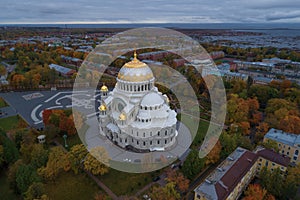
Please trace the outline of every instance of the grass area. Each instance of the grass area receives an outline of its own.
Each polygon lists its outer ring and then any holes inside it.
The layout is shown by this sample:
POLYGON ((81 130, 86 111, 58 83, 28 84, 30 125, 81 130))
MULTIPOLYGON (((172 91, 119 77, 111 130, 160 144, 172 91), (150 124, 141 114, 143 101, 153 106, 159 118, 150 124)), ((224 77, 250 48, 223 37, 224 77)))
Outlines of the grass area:
POLYGON ((0 119, 0 127, 6 132, 11 130, 17 128, 18 124, 24 124, 21 126, 25 126, 26 128, 26 123, 21 117, 17 115, 18 116, 12 116, 5 118, 0 119))
POLYGON ((72 172, 68 172, 68 173, 65 172, 61 174, 56 178, 55 182, 51 182, 46 184, 46 194, 51 198, 49 199, 62 200, 75 200, 73 199, 89 200, 94 199, 94 195, 97 193, 101 192, 103 193, 94 182, 93 180, 92 180, 84 174, 80 173, 76 175, 72 172))
POLYGON ((200 120, 197 134, 196 134, 194 139, 192 143, 192 147, 196 147, 195 148, 199 147, 204 139, 205 136, 207 132, 209 126, 209 122, 201 120, 200 120))
POLYGON ((132 195, 134 194, 141 189, 146 185, 151 182, 152 182, 152 178, 153 174, 151 173, 143 173, 137 174, 139 173, 129 173, 118 171, 114 169, 110 168, 109 173, 99 177, 99 179, 117 195, 132 195))
POLYGON ((2 97, 0 97, 0 108, 8 106, 8 105, 2 97))
POLYGON ((15 200, 22 199, 13 193, 13 190, 10 189, 9 184, 7 177, 7 173, 6 175, 5 170, 1 169, 0 174, 0 199, 3 200, 11 200, 13 199, 15 200))

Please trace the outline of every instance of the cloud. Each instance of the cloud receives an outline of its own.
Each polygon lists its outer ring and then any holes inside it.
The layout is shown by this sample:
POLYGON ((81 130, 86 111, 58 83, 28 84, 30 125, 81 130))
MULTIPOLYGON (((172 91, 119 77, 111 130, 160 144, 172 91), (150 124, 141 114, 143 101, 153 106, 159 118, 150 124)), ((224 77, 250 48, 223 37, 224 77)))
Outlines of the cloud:
POLYGON ((171 1, 161 0, 137 0, 133 1, 117 0, 111 0, 107 1, 101 0, 64 0, 66 1, 54 0, 49 1, 43 0, 11 0, 8 2, 3 2, 0 1, 2 8, 0 14, 0 23, 66 23, 75 22, 124 23, 142 23, 151 22, 156 23, 160 22, 171 23, 182 23, 231 22, 256 22, 283 21, 300 22, 299 15, 296 10, 300 7, 300 1, 296 2, 291 0, 254 0, 250 1, 232 0, 225 0, 221 1, 213 0, 209 1, 199 0, 175 0, 171 1))

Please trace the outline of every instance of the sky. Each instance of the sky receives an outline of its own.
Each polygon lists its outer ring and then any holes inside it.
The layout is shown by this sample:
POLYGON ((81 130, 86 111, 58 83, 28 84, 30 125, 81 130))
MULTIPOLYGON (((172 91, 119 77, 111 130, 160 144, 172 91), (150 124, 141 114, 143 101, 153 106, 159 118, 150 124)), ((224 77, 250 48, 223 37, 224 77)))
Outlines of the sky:
POLYGON ((0 0, 1 9, 0 14, 0 24, 19 24, 26 23, 30 24, 41 23, 128 23, 253 23, 277 22, 300 23, 300 0, 205 0, 112 0, 46 0, 0 0))

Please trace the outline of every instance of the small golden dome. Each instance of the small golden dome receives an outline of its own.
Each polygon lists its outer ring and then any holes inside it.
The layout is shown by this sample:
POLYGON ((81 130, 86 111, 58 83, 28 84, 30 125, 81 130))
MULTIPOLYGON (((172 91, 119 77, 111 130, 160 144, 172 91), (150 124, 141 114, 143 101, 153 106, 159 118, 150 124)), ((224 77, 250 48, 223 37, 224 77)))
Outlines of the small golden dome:
POLYGON ((108 88, 104 83, 103 85, 100 90, 100 91, 104 92, 108 92, 108 88))
POLYGON ((100 110, 98 111, 106 111, 106 106, 103 104, 101 104, 98 109, 100 110))
POLYGON ((122 112, 119 116, 119 119, 123 121, 126 120, 126 115, 123 113, 122 112))

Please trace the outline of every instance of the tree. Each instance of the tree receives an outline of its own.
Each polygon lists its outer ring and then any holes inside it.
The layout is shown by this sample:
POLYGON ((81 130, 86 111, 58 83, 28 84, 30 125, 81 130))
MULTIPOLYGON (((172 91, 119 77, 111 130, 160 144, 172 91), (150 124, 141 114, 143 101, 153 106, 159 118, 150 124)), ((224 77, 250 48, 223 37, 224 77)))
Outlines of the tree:
POLYGON ((220 142, 222 147, 221 156, 223 158, 227 157, 231 153, 236 149, 238 145, 237 142, 237 136, 235 134, 233 135, 228 134, 225 130, 221 135, 220 138, 220 142))
POLYGON ((5 132, 1 130, 0 131, 0 145, 2 142, 3 152, 3 158, 5 162, 5 163, 9 164, 14 163, 17 159, 18 161, 19 154, 18 150, 13 142, 7 137, 5 132))
POLYGON ((282 119, 280 121, 279 125, 279 129, 283 130, 283 131, 291 133, 300 134, 300 125, 299 127, 300 121, 300 117, 292 115, 288 115, 286 116, 282 119))
POLYGON ((245 198, 244 196, 243 200, 264 200, 267 195, 267 190, 263 189, 259 184, 250 184, 245 192, 245 198))
POLYGON ((220 141, 218 141, 213 148, 209 153, 206 158, 205 164, 207 165, 212 164, 213 164, 219 161, 220 157, 220 153, 222 148, 220 141))
POLYGON ((41 144, 34 144, 32 148, 31 155, 31 163, 35 168, 39 168, 46 165, 48 158, 48 150, 44 149, 43 145, 41 144))
POLYGON ((184 177, 182 173, 174 170, 173 169, 169 169, 166 174, 167 174, 167 178, 165 179, 169 182, 171 182, 175 183, 175 186, 180 190, 178 191, 183 192, 187 191, 187 190, 189 186, 189 181, 188 179, 184 177))
POLYGON ((267 132, 268 132, 269 128, 269 125, 267 123, 263 122, 262 122, 257 126, 256 126, 255 141, 258 142, 262 140, 267 132))
POLYGON ((84 169, 91 172, 92 174, 97 175, 102 175, 108 172, 108 167, 109 157, 107 151, 102 147, 99 146, 92 148, 85 158, 84 161, 84 169))
POLYGON ((203 158, 199 158, 199 152, 196 150, 191 150, 191 151, 187 157, 183 164, 182 169, 181 169, 185 177, 186 177, 191 180, 200 172, 205 165, 205 159, 203 158))
POLYGON ((37 174, 35 169, 30 165, 21 165, 18 169, 16 175, 16 180, 18 191, 22 194, 24 194, 32 183, 40 181, 40 179, 37 174))
POLYGON ((175 187, 175 183, 171 182, 169 182, 163 187, 156 187, 158 186, 153 187, 153 188, 150 194, 151 199, 160 200, 175 200, 180 199, 180 194, 176 191, 175 187))
POLYGON ((68 158, 70 162, 71 166, 71 169, 75 172, 73 173, 77 174, 79 170, 82 163, 83 163, 84 159, 88 153, 87 149, 86 148, 83 144, 77 144, 72 147, 68 153, 68 158))
POLYGON ((25 194, 25 198, 24 198, 25 200, 40 199, 45 192, 44 184, 40 182, 34 182, 28 189, 25 194))
POLYGON ((70 164, 68 158, 67 160, 67 155, 64 151, 62 147, 58 146, 57 147, 53 147, 50 151, 48 161, 46 167, 42 167, 38 169, 39 174, 47 179, 52 180, 54 180, 61 171, 68 171, 70 168, 70 164))

